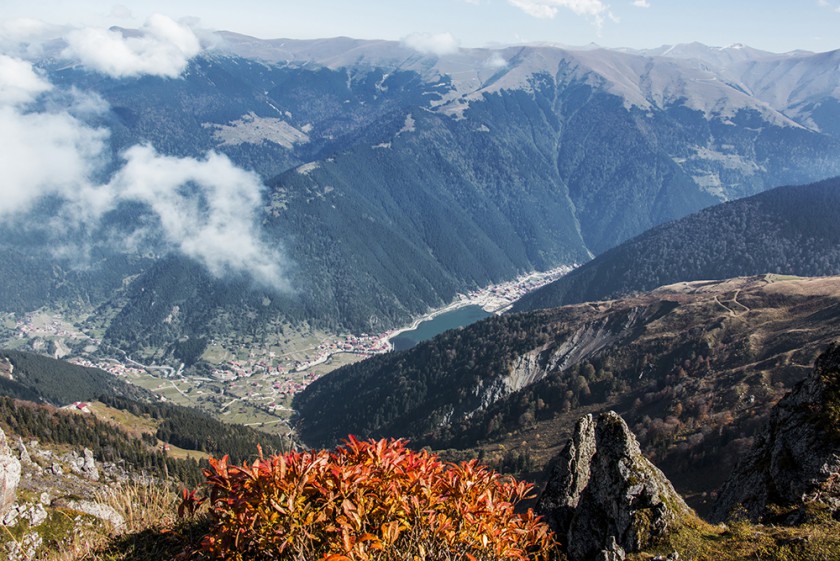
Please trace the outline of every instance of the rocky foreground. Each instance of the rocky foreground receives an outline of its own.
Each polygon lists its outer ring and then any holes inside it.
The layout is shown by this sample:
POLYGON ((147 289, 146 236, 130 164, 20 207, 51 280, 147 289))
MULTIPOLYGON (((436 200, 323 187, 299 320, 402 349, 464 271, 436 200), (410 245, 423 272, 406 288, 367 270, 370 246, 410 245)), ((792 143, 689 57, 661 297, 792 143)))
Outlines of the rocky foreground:
MULTIPOLYGON (((624 559, 626 554, 677 543, 691 543, 686 534, 715 533, 685 503, 662 472, 642 455, 638 442, 622 418, 613 411, 596 416, 586 415, 579 420, 569 441, 557 457, 538 506, 562 542, 571 561, 610 560, 624 559)), ((840 519, 840 346, 835 344, 817 359, 813 372, 773 408, 767 425, 720 492, 713 516, 716 521, 737 522, 744 519, 795 525, 840 519)), ((672 559, 680 557, 678 552, 670 554, 672 559)))
MULTIPOLYGON (((713 516, 723 524, 710 525, 689 508, 663 473, 643 455, 636 437, 621 416, 614 412, 583 416, 576 424, 573 434, 556 458, 537 507, 552 527, 563 550, 557 554, 572 561, 666 560, 687 559, 732 561, 745 558, 793 561, 840 558, 840 347, 834 344, 819 357, 811 374, 773 408, 768 423, 719 493, 713 516)), ((201 520, 193 531, 189 522, 176 526, 171 495, 161 491, 163 508, 148 516, 153 506, 148 494, 126 493, 127 485, 138 485, 137 479, 114 465, 97 463, 89 451, 47 446, 31 441, 10 446, 5 433, 0 433, 0 521, 6 529, 1 552, 9 560, 105 559, 131 561, 163 559, 198 548, 195 536, 202 534, 201 520), (146 513, 141 525, 125 518, 128 512, 146 513), (63 547, 74 547, 79 555, 55 554, 63 547), (81 548, 79 543, 97 543, 93 550, 81 548), (123 494, 122 509, 114 494, 123 494)), ((165 486, 147 478, 146 484, 165 486)))

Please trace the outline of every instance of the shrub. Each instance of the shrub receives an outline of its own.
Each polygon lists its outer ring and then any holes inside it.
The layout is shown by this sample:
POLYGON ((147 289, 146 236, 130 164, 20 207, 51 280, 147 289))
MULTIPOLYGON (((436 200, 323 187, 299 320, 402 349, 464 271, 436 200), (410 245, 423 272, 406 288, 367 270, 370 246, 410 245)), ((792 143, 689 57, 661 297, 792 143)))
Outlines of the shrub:
MULTIPOLYGON (((492 560, 499 559, 542 560, 554 557, 557 547, 549 528, 529 509, 523 514, 514 513, 515 505, 529 496, 533 486, 501 475, 472 461, 448 465, 429 452, 409 450, 403 440, 360 441, 352 437, 334 451, 295 452, 264 458, 238 466, 228 465, 227 457, 211 461, 211 469, 205 470, 212 527, 202 541, 201 549, 212 557, 236 560, 283 559, 318 559, 333 561, 368 560, 492 560)), ((184 493, 186 503, 200 500, 194 494, 184 493)), ((190 512, 191 504, 181 509, 190 512)))

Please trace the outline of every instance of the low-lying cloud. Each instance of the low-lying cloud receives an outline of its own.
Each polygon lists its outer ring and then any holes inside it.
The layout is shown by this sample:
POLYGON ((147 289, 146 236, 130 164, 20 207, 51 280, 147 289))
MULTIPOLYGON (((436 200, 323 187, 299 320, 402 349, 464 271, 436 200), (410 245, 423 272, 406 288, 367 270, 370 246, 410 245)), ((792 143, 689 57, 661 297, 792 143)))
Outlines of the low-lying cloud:
POLYGON ((118 78, 152 75, 173 78, 180 76, 191 58, 201 52, 201 43, 192 29, 160 14, 152 15, 140 30, 124 33, 119 31, 90 28, 75 30, 66 35, 67 47, 61 54, 65 58, 77 60, 90 69, 118 78))
POLYGON ((451 33, 446 32, 437 34, 423 33, 416 33, 405 37, 402 41, 404 45, 420 53, 441 56, 457 53, 459 49, 459 42, 451 33))
POLYGON ((44 197, 68 192, 85 186, 95 174, 105 148, 106 131, 87 126, 65 110, 53 112, 30 112, 25 109, 42 94, 52 90, 52 85, 33 68, 31 63, 0 54, 0 135, 9 140, 0 151, 0 167, 3 171, 3 180, 0 184, 0 218, 7 220, 17 214, 29 211, 35 203, 44 197))
POLYGON ((35 71, 31 64, 23 60, 0 54, 0 105, 5 106, 11 105, 15 106, 30 103, 42 93, 51 89, 52 85, 35 71))
POLYGON ((125 164, 100 195, 106 200, 112 197, 111 207, 120 202, 141 202, 156 214, 164 239, 185 255, 204 265, 213 276, 222 277, 228 274, 246 272, 262 285, 288 288, 280 267, 280 255, 261 241, 256 233, 262 201, 263 184, 256 174, 237 167, 224 155, 209 151, 203 159, 170 157, 158 154, 150 145, 133 146, 123 154, 125 164))
POLYGON ((494 52, 484 61, 483 66, 490 69, 496 70, 507 67, 508 64, 504 57, 498 52, 494 52))
POLYGON ((287 290, 282 253, 262 240, 259 225, 263 204, 263 184, 257 175, 237 167, 225 156, 211 151, 200 158, 180 158, 159 154, 151 145, 137 145, 123 152, 115 174, 104 178, 105 170, 114 166, 108 145, 109 131, 86 124, 85 119, 108 108, 100 97, 75 90, 56 91, 52 84, 28 62, 0 54, 0 135, 10 140, 0 152, 0 167, 4 175, 0 188, 0 218, 7 227, 33 228, 33 210, 47 200, 54 206, 49 219, 39 214, 36 227, 47 234, 60 250, 70 240, 98 229, 106 215, 126 204, 140 204, 148 210, 142 222, 120 226, 133 239, 162 239, 166 246, 202 264, 215 277, 244 273, 263 286, 287 290))

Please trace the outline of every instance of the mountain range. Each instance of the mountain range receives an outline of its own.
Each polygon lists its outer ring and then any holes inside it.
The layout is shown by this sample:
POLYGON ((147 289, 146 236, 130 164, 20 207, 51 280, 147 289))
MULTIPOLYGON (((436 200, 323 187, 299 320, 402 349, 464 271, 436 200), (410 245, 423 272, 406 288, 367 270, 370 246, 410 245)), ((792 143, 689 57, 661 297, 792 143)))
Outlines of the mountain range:
MULTIPOLYGON (((63 242, 87 248, 83 255, 55 251, 55 241, 43 229, 3 226, 2 261, 10 272, 0 287, 6 311, 24 312, 49 304, 94 311, 90 321, 107 327, 105 341, 130 351, 165 358, 174 356, 177 341, 194 343, 244 332, 276 338, 290 325, 314 325, 333 331, 369 331, 399 324, 466 291, 537 269, 583 262, 649 229, 719 202, 751 195, 782 184, 803 183, 840 174, 840 111, 837 76, 831 72, 837 53, 767 53, 745 48, 716 49, 695 44, 642 52, 536 46, 463 50, 442 56, 419 52, 399 43, 339 38, 319 41, 261 40, 223 32, 216 47, 194 57, 180 78, 112 78, 47 57, 38 64, 56 87, 95 93, 108 109, 87 118, 87 124, 107 130, 112 161, 101 172, 122 179, 120 156, 132 157, 131 148, 144 144, 169 158, 204 158, 209 150, 225 155, 235 165, 256 172, 264 184, 252 233, 266 248, 254 268, 214 269, 159 232, 163 225, 148 199, 122 203, 63 242), (268 287, 253 274, 266 258, 282 271, 286 282, 268 287), (35 279, 38 290, 25 290, 26 279, 35 279)), ((27 217, 30 224, 48 224, 61 200, 45 201, 27 217)))

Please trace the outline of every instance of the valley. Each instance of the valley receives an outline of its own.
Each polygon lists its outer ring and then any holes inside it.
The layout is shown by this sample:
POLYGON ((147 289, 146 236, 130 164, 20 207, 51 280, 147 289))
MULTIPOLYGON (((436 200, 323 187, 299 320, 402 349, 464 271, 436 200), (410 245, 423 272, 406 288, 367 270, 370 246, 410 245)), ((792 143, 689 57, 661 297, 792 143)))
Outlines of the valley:
POLYGON ((272 434, 294 436, 294 429, 291 423, 293 398, 315 380, 336 369, 394 349, 391 339, 441 315, 472 306, 485 310, 487 314, 500 313, 509 308, 515 300, 567 274, 572 267, 562 266, 548 271, 528 273, 510 281, 489 286, 460 295, 450 304, 419 317, 409 326, 376 334, 338 335, 315 329, 288 329, 289 336, 266 346, 256 342, 241 347, 212 339, 200 357, 204 367, 197 371, 181 364, 141 362, 131 359, 129 354, 103 342, 92 333, 85 333, 86 317, 66 318, 60 313, 43 310, 23 315, 5 314, 5 331, 0 347, 11 349, 24 347, 83 366, 99 368, 175 404, 201 409, 226 422, 250 426, 272 434))

